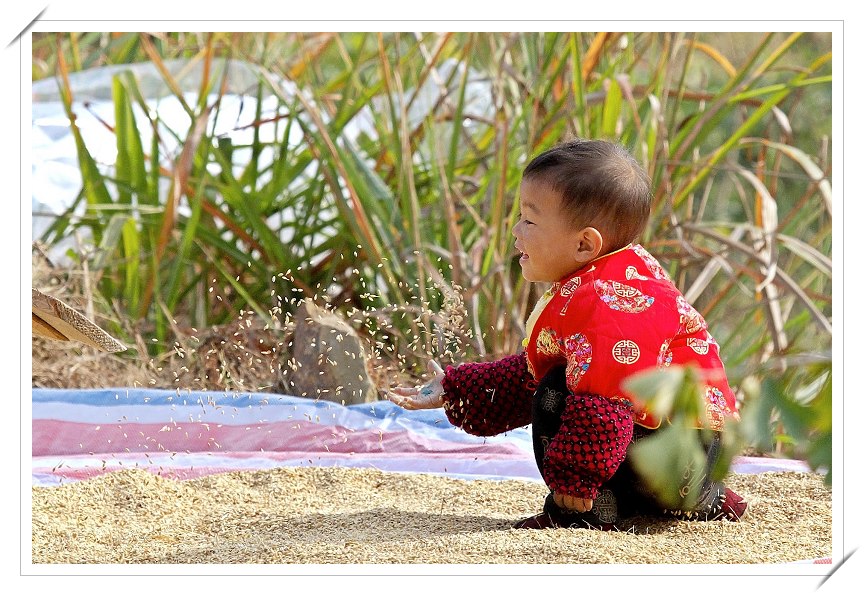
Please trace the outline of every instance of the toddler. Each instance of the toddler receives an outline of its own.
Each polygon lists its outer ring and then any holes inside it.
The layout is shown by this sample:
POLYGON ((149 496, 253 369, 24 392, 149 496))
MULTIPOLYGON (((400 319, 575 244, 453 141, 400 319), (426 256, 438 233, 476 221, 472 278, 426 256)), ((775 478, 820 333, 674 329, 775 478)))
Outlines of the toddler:
POLYGON ((443 370, 434 360, 429 364, 435 378, 420 387, 395 387, 388 398, 406 409, 443 408, 451 423, 473 435, 490 436, 531 424, 535 456, 541 474, 550 491, 542 512, 515 523, 517 528, 577 527, 615 529, 619 518, 635 514, 669 515, 682 519, 740 519, 747 503, 722 484, 703 476, 683 484, 700 492, 695 506, 685 511, 665 508, 636 473, 628 457, 628 448, 660 427, 663 421, 630 397, 621 383, 635 372, 674 365, 694 365, 701 373, 706 418, 715 438, 705 446, 709 469, 715 463, 725 419, 738 419, 736 399, 729 386, 716 343, 700 314, 689 304, 654 257, 636 242, 647 222, 651 203, 650 181, 638 162, 621 146, 607 141, 578 139, 555 146, 534 158, 525 168, 520 188, 520 219, 512 231, 524 279, 551 284, 528 318, 522 352, 491 362, 466 363, 443 370))

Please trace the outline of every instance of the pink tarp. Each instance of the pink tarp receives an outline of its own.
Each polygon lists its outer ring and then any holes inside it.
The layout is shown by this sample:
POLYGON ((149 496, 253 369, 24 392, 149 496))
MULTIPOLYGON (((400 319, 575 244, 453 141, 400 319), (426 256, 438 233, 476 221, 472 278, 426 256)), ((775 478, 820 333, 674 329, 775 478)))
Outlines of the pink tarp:
MULTIPOLYGON (((166 476, 188 478, 232 470, 311 465, 320 466, 372 467, 390 471, 435 473, 465 477, 541 480, 534 461, 529 429, 523 427, 496 437, 475 437, 451 426, 441 410, 406 411, 387 401, 348 406, 276 394, 228 394, 120 388, 93 390, 33 389, 32 426, 33 484, 54 485, 134 465, 166 476)), ((806 464, 797 460, 737 457, 732 470, 741 473, 790 470, 808 471, 806 464)))

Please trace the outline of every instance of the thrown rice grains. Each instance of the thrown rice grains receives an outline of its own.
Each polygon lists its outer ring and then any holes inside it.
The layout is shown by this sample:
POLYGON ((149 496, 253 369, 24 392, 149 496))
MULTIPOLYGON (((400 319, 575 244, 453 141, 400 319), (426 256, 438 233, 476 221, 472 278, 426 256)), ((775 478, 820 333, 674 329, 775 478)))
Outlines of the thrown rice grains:
POLYGON ((510 529, 512 522, 538 511, 546 492, 543 484, 525 481, 463 480, 424 474, 398 474, 365 469, 302 467, 217 474, 183 482, 161 477, 133 468, 58 487, 32 487, 32 563, 345 564, 459 563, 476 564, 782 563, 812 559, 831 555, 831 494, 818 475, 787 472, 731 476, 728 483, 751 504, 742 522, 681 522, 644 518, 629 519, 627 532, 604 532, 576 529, 533 531, 510 529))

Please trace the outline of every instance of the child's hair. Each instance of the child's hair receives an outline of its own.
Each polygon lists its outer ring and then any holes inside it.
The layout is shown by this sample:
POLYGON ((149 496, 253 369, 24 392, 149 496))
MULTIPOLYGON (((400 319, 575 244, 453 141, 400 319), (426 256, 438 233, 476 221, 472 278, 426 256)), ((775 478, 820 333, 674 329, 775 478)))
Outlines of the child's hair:
POLYGON ((627 150, 610 141, 575 139, 555 146, 534 157, 523 171, 523 180, 530 180, 546 185, 550 190, 560 194, 564 210, 571 214, 573 223, 580 226, 591 226, 599 230, 604 240, 603 253, 614 251, 637 239, 647 224, 652 200, 650 181, 645 171, 627 150))

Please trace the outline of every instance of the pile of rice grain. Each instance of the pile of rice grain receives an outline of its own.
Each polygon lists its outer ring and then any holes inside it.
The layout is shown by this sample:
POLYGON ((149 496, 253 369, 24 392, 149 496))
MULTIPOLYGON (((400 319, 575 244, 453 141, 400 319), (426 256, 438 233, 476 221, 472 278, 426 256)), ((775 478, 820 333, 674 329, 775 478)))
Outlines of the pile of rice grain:
POLYGON ((749 501, 749 510, 741 522, 682 522, 644 518, 628 520, 626 532, 605 532, 581 529, 513 530, 511 523, 540 509, 546 490, 542 484, 528 481, 463 480, 432 475, 387 473, 370 469, 305 467, 226 473, 179 482, 133 468, 62 486, 32 488, 32 563, 165 564, 399 564, 409 563, 484 564, 627 564, 650 563, 691 564, 778 563, 808 560, 831 555, 831 494, 819 475, 788 472, 730 476, 726 483, 749 501))

